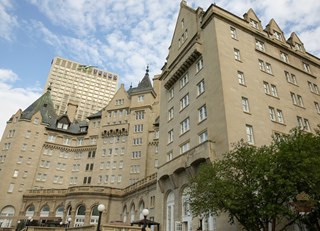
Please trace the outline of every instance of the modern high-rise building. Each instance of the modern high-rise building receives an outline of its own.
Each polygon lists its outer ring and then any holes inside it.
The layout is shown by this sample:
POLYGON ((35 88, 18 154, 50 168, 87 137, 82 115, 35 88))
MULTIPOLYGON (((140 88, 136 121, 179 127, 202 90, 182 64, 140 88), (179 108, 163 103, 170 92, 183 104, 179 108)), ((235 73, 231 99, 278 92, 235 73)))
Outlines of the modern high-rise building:
POLYGON ((157 222, 162 231, 191 230, 230 231, 242 230, 237 224, 229 225, 227 215, 194 217, 188 207, 188 179, 196 174, 201 163, 214 161, 232 148, 232 144, 242 139, 255 146, 270 144, 273 135, 289 132, 291 128, 299 127, 307 132, 312 132, 320 122, 320 59, 306 51, 302 42, 294 32, 286 39, 284 34, 273 18, 264 28, 252 8, 241 18, 213 4, 206 11, 201 8, 194 9, 188 6, 185 1, 181 1, 179 14, 167 58, 160 75, 155 77, 152 85, 147 71, 138 86, 127 90, 121 85, 109 104, 87 117, 88 121, 71 121, 69 114, 56 115, 51 98, 54 88, 54 83, 40 98, 24 111, 19 110, 8 122, 1 143, 0 170, 0 206, 2 226, 15 228, 19 221, 31 217, 37 221, 60 217, 64 223, 69 217, 71 226, 96 224, 98 217, 97 206, 101 203, 107 206, 102 218, 102 224, 127 224, 143 218, 142 212, 145 207, 150 211, 148 218, 157 222))
POLYGON ((98 68, 94 66, 81 64, 76 62, 59 57, 55 57, 52 61, 48 77, 44 90, 44 94, 49 86, 52 88, 51 97, 58 115, 62 115, 66 113, 68 107, 73 108, 72 112, 69 108, 69 118, 73 121, 74 119, 79 120, 83 120, 87 117, 95 113, 105 107, 112 98, 116 91, 118 86, 118 75, 98 68))

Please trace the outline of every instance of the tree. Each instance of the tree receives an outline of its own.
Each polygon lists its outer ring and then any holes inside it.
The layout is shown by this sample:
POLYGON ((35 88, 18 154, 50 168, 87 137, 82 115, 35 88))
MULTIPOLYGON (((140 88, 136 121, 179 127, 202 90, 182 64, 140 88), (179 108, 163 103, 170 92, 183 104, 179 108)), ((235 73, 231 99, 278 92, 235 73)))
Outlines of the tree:
POLYGON ((247 231, 267 230, 270 223, 273 230, 284 230, 293 224, 310 224, 310 230, 320 230, 319 221, 320 206, 318 202, 320 195, 320 133, 305 133, 297 128, 287 135, 282 135, 274 139, 273 143, 268 146, 255 147, 241 141, 235 145, 231 151, 225 154, 221 160, 217 160, 212 163, 201 166, 196 176, 191 179, 190 190, 190 202, 192 213, 196 215, 211 214, 218 215, 222 213, 228 213, 232 224, 236 219, 247 231), (309 197, 300 199, 299 195, 306 195, 309 197))

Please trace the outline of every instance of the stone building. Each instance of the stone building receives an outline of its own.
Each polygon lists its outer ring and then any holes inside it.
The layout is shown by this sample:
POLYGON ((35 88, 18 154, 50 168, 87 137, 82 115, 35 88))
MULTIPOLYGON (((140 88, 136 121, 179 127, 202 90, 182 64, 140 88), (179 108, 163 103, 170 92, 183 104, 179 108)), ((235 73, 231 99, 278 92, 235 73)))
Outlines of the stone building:
POLYGON ((273 18, 264 29, 254 11, 250 9, 241 18, 213 4, 205 12, 202 8, 192 9, 182 1, 168 55, 160 77, 161 85, 160 111, 159 168, 157 172, 158 188, 157 218, 165 231, 182 230, 196 230, 199 226, 204 230, 235 230, 235 226, 226 225, 229 218, 224 216, 195 218, 189 213, 187 199, 188 178, 196 173, 199 163, 214 160, 230 149, 234 143, 242 139, 253 145, 270 144, 273 135, 287 133, 297 125, 308 132, 312 132, 320 122, 320 94, 318 86, 320 85, 320 60, 306 51, 302 42, 294 31, 287 40, 283 32, 273 18))
MULTIPOLYGON (((10 227, 12 222, 29 217, 38 221, 53 217, 72 218, 71 226, 81 226, 85 224, 97 224, 97 207, 98 203, 104 203, 108 211, 113 211, 105 218, 105 222, 118 221, 126 217, 126 208, 131 209, 130 220, 123 220, 128 223, 133 220, 137 220, 143 208, 147 205, 141 197, 132 197, 131 194, 155 187, 158 152, 158 128, 155 124, 159 116, 159 78, 154 78, 154 87, 149 78, 149 69, 136 87, 131 87, 126 92, 123 83, 107 106, 96 113, 88 117, 88 121, 71 121, 69 111, 74 107, 67 108, 66 114, 57 116, 51 96, 52 89, 50 85, 46 92, 24 111, 19 110, 16 114, 11 117, 7 124, 1 145, 3 149, 1 153, 1 179, 8 178, 1 183, 0 191, 3 195, 0 201, 0 205, 3 217, 2 222, 2 227, 10 227), (17 219, 6 219, 11 215, 17 219)), ((150 196, 154 197, 153 192, 146 192, 150 196)))
POLYGON ((168 55, 160 75, 155 77, 152 86, 147 72, 137 87, 125 90, 123 84, 105 108, 88 117, 89 122, 72 122, 68 114, 54 115, 54 108, 50 99, 50 89, 42 97, 23 112, 19 111, 9 120, 1 144, 1 179, 8 179, 1 183, 0 209, 3 216, 11 216, 15 218, 6 220, 14 226, 17 219, 23 219, 31 215, 36 218, 61 216, 64 220, 70 216, 72 226, 95 224, 97 220, 97 206, 100 202, 106 205, 106 211, 102 223, 122 222, 126 224, 142 218, 141 214, 143 207, 150 210, 150 218, 160 223, 160 230, 173 231, 189 231, 198 229, 216 231, 238 230, 237 225, 229 225, 227 216, 193 217, 188 206, 188 187, 189 177, 194 175, 201 163, 215 160, 231 148, 233 143, 243 139, 253 145, 270 144, 273 135, 284 133, 297 126, 309 133, 320 123, 320 94, 319 90, 320 60, 306 51, 302 42, 293 31, 288 40, 273 18, 264 28, 252 8, 241 18, 213 4, 207 10, 191 8, 182 0, 168 55))

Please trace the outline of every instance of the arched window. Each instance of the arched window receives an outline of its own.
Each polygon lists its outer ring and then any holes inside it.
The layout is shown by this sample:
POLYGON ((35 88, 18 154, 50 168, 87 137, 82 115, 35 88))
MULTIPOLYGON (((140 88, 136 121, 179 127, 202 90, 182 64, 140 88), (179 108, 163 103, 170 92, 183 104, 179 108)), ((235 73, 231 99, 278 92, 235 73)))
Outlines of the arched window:
POLYGON ((98 222, 99 215, 98 206, 94 206, 91 211, 90 224, 97 224, 98 222))
POLYGON ((166 206, 167 213, 166 214, 166 221, 167 231, 174 231, 174 199, 174 193, 172 192, 170 192, 167 197, 166 206))
POLYGON ((31 205, 27 207, 25 215, 27 217, 33 217, 35 210, 35 209, 34 205, 31 205))
POLYGON ((81 205, 77 208, 76 214, 74 226, 76 227, 83 226, 84 224, 85 217, 85 213, 86 209, 85 206, 81 205))
POLYGON ((63 217, 64 208, 62 204, 61 206, 57 207, 55 214, 55 218, 56 217, 64 218, 63 217))
POLYGON ((125 206, 123 210, 123 223, 126 223, 127 221, 127 207, 125 206))
POLYGON ((11 225, 12 219, 9 217, 13 217, 15 215, 15 211, 14 207, 10 206, 6 206, 8 207, 3 208, 1 211, 0 217, 1 215, 0 223, 0 227, 2 228, 6 228, 11 227, 11 225), (4 218, 4 217, 8 217, 9 218, 4 218))
POLYGON ((144 217, 142 213, 142 212, 145 207, 144 201, 143 200, 140 204, 139 209, 139 215, 140 219, 144 219, 144 217))
POLYGON ((133 222, 135 218, 135 207, 133 203, 130 210, 130 222, 133 222))
POLYGON ((44 205, 46 206, 43 206, 40 212, 40 217, 48 217, 49 216, 49 212, 50 210, 48 205, 44 205))

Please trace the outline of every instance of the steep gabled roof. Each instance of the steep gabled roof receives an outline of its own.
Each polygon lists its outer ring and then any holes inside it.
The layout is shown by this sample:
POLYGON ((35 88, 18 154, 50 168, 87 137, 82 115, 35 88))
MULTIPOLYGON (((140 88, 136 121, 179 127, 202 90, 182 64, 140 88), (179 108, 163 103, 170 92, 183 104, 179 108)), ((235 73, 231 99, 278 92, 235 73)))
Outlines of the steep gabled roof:
POLYGON ((130 96, 134 94, 144 93, 147 92, 152 92, 155 96, 155 92, 151 83, 149 76, 149 67, 147 66, 146 72, 144 77, 143 78, 139 83, 137 87, 134 88, 130 87, 131 88, 127 91, 130 96))
POLYGON ((32 116, 39 112, 41 113, 42 121, 40 122, 48 124, 54 123, 57 118, 57 116, 54 109, 53 103, 51 98, 51 94, 50 93, 51 89, 50 86, 45 94, 44 94, 34 102, 26 109, 22 112, 21 119, 31 120, 32 116))

